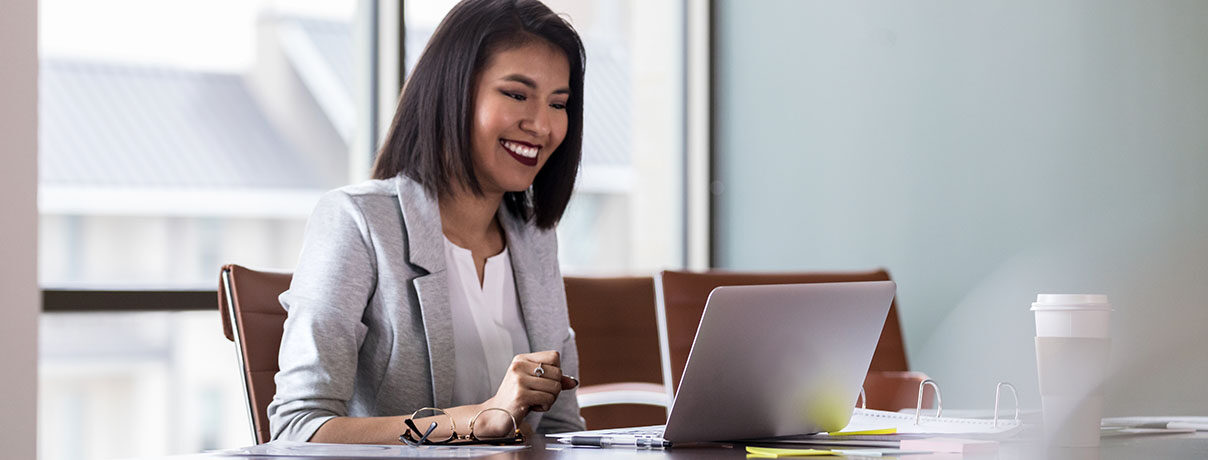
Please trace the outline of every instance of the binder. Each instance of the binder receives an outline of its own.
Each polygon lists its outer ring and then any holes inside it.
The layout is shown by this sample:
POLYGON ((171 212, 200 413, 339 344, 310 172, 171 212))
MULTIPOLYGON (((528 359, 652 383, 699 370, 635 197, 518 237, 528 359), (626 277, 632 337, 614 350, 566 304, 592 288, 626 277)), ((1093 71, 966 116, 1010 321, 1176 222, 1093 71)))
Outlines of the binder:
POLYGON ((943 407, 938 385, 933 379, 927 379, 920 383, 918 402, 913 414, 872 410, 863 407, 855 409, 847 426, 840 432, 803 435, 768 439, 760 441, 774 444, 858 446, 863 447, 899 447, 902 441, 907 439, 918 440, 937 436, 992 440, 1009 438, 1022 429, 1018 395, 1013 385, 1001 381, 996 387, 993 419, 942 417, 943 407), (1014 418, 1008 419, 999 417, 999 401, 1003 388, 1009 389, 1015 401, 1014 418), (927 386, 933 387, 936 403, 936 415, 924 415, 922 404, 924 392, 927 386))
MULTIPOLYGON (((996 424, 993 420, 929 416, 920 416, 917 421, 914 415, 864 409, 856 409, 845 431, 864 431, 894 429, 897 434, 958 435, 988 435, 992 437, 1009 437, 1021 428, 1021 424, 1016 420, 1000 421, 996 424)), ((842 436, 841 432, 836 436, 842 436)))
POLYGON ((999 382, 996 387, 993 420, 965 418, 942 417, 942 400, 938 385, 933 379, 924 379, 919 386, 918 397, 914 415, 892 412, 872 410, 862 407, 855 410, 847 426, 841 432, 830 435, 842 435, 846 432, 856 432, 892 430, 896 434, 957 435, 978 435, 999 438, 1011 436, 1022 427, 1019 417, 1019 401, 1018 394, 1014 386, 1007 382, 999 382), (1004 388, 1009 389, 1015 402, 1014 418, 1010 420, 1000 419, 999 412, 1001 395, 1004 388), (929 386, 933 388, 936 402, 936 412, 934 416, 923 415, 923 399, 925 390, 929 386))

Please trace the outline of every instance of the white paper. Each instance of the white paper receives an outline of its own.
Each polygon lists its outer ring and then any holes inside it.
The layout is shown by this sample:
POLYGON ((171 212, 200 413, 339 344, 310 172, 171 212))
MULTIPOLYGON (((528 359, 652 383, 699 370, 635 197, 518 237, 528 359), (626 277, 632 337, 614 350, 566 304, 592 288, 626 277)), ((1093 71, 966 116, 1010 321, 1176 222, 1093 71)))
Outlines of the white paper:
POLYGON ((856 408, 848 425, 842 431, 859 431, 895 428, 897 434, 985 435, 996 437, 1008 437, 1020 429, 1021 423, 1012 419, 1000 419, 996 424, 990 420, 945 417, 939 418, 925 415, 921 416, 919 424, 915 424, 915 415, 856 408))
POLYGON ((503 452, 525 449, 526 445, 514 446, 422 446, 416 447, 400 445, 332 444, 277 440, 264 444, 216 452, 228 456, 275 456, 333 458, 470 458, 485 456, 503 452))

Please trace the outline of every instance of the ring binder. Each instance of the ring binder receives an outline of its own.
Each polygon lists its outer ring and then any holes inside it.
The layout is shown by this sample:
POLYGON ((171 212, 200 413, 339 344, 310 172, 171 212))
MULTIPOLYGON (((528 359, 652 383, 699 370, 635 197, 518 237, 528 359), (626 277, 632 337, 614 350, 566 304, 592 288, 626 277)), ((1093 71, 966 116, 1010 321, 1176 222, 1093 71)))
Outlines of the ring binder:
POLYGON ((938 385, 933 379, 926 379, 920 382, 916 407, 915 420, 915 425, 919 425, 922 411, 924 393, 926 385, 930 384, 932 386, 936 400, 937 413, 935 417, 939 419, 942 415, 942 401, 938 385))
POLYGON ((867 409, 867 398, 865 390, 862 385, 858 399, 861 409, 867 409))
POLYGON ((994 411, 994 418, 993 416, 994 427, 998 427, 999 415, 999 404, 1001 389, 1005 386, 1011 390, 1015 403, 1015 413, 1014 420, 1018 423, 1020 416, 1020 401, 1016 390, 1014 386, 1007 382, 999 382, 996 387, 994 411))
POLYGON ((909 413, 909 409, 904 409, 900 412, 893 412, 855 408, 848 425, 842 430, 848 432, 882 430, 892 428, 899 434, 956 435, 975 435, 993 438, 1004 438, 1012 435, 1021 429, 1019 396, 1016 388, 1008 382, 999 382, 996 388, 994 420, 987 419, 942 417, 943 410, 939 386, 937 382, 931 379, 924 379, 919 384, 917 403, 912 417, 909 413), (1014 420, 999 416, 1002 387, 1009 389, 1014 397, 1016 405, 1016 414, 1014 420), (924 395, 929 384, 935 393, 936 415, 923 415, 924 395))

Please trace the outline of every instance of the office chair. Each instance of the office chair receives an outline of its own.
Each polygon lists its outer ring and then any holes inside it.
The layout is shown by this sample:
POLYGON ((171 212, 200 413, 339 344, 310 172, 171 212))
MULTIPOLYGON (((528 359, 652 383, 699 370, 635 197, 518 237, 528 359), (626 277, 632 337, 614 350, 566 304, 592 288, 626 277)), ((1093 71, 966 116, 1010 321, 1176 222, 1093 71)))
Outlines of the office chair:
MULTIPOLYGON (((676 271, 664 271, 660 274, 658 286, 658 303, 660 323, 660 350, 665 360, 662 364, 664 379, 673 383, 666 388, 670 397, 677 389, 709 294, 715 287, 731 285, 748 285, 869 281, 883 281, 891 279, 886 270, 864 272, 757 273, 718 271, 698 272, 676 271)), ((892 410, 916 406, 918 384, 928 376, 920 372, 910 372, 908 365, 896 308, 896 297, 891 305, 864 384, 867 407, 871 409, 892 410)), ((926 397, 924 403, 930 405, 931 397, 926 397)))
MULTIPOLYGON (((665 422, 667 401, 662 383, 655 312, 653 278, 647 277, 606 279, 570 278, 566 279, 571 322, 576 328, 581 364, 579 402, 589 426, 613 427, 660 424, 665 422)), ((225 336, 235 343, 254 440, 258 443, 268 442, 271 437, 266 409, 276 393, 274 377, 279 368, 277 359, 286 314, 277 297, 288 288, 292 277, 291 273, 260 271, 236 265, 225 265, 220 273, 219 306, 225 336)))
POLYGON ((288 288, 292 277, 290 273, 262 271, 250 269, 237 265, 227 265, 222 268, 219 281, 218 302, 225 336, 235 344, 253 434, 256 444, 268 442, 271 437, 267 413, 267 408, 275 394, 274 376, 279 369, 278 354, 286 314, 277 297, 288 288))
POLYGON ((654 279, 647 277, 564 277, 570 323, 575 333, 580 363, 578 399, 588 429, 600 429, 664 424, 666 420, 668 401, 662 375, 657 322, 654 279))

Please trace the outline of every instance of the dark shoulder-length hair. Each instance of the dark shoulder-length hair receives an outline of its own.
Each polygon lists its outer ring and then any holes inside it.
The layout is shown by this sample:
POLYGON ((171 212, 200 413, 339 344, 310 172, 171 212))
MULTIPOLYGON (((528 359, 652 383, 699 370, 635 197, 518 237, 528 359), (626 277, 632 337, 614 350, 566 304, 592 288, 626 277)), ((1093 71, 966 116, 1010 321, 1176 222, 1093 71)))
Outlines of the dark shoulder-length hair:
POLYGON ((477 77, 494 53, 538 39, 547 41, 563 52, 569 61, 571 94, 566 105, 568 124, 566 136, 544 165, 527 191, 506 193, 503 201, 510 211, 544 229, 552 228, 560 219, 569 201, 581 160, 583 115, 584 50, 579 35, 566 21, 537 0, 464 0, 456 5, 438 26, 404 87, 394 119, 375 161, 374 179, 388 179, 401 173, 420 184, 434 196, 440 197, 452 191, 456 181, 473 193, 482 194, 482 189, 474 170, 471 149, 471 129, 477 77))

